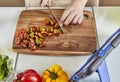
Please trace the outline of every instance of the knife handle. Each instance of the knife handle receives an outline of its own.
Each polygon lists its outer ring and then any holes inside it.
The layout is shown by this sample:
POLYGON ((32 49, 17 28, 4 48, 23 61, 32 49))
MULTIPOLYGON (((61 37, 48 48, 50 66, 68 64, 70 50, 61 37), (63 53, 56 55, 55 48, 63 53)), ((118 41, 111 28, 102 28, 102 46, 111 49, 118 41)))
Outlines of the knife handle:
POLYGON ((116 38, 111 42, 111 44, 115 49, 120 43, 120 32, 117 36, 118 37, 114 37, 116 38))

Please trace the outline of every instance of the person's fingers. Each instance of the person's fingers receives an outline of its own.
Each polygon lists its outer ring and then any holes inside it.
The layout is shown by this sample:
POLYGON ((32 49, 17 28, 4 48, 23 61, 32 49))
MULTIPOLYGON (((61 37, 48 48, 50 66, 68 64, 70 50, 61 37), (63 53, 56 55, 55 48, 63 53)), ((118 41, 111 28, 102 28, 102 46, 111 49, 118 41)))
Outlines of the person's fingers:
POLYGON ((72 21, 72 24, 76 24, 78 21, 80 17, 79 13, 78 15, 76 15, 72 21))
POLYGON ((48 2, 48 0, 42 0, 41 6, 46 6, 48 2))
POLYGON ((48 6, 51 6, 51 0, 48 0, 48 6))
POLYGON ((83 14, 78 20, 78 24, 82 24, 81 23, 83 19, 83 14))
POLYGON ((65 20, 71 12, 71 10, 70 9, 66 9, 63 13, 61 17, 60 21, 64 22, 65 20))
POLYGON ((68 15, 68 16, 64 22, 65 26, 66 25, 70 24, 73 19, 76 15, 76 13, 72 12, 68 15))
POLYGON ((83 16, 83 13, 81 12, 79 12, 74 18, 72 21, 72 24, 77 24, 79 20, 79 18, 83 16))
POLYGON ((74 17, 71 23, 72 24, 77 24, 77 23, 79 19, 78 15, 74 17))

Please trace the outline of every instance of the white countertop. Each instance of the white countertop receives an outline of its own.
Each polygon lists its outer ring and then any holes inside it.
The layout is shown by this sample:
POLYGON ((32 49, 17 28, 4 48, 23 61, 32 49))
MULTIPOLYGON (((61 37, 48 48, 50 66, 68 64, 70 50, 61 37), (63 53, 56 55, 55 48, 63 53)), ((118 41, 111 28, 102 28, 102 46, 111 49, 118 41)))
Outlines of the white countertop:
MULTIPOLYGON (((20 12, 26 8, 23 7, 0 7, 0 44, 0 53, 6 54, 7 55, 14 59, 14 66, 15 68, 17 73, 20 72, 24 71, 26 69, 32 68, 36 70, 41 74, 42 74, 42 71, 47 68, 53 64, 60 64, 63 68, 64 70, 68 72, 69 76, 69 77, 77 70, 82 66, 89 56, 74 56, 70 57, 66 56, 66 57, 44 56, 38 56, 23 54, 17 55, 17 53, 13 51, 12 50, 12 46, 13 38, 16 26, 20 12), (16 62, 16 66, 15 64, 16 62)), ((94 8, 95 17, 98 34, 99 44, 102 45, 107 38, 115 31, 119 28, 120 28, 120 16, 119 18, 120 12, 120 7, 98 7, 94 8)), ((119 75, 118 75, 120 71, 120 64, 117 62, 120 62, 120 46, 118 46, 107 58, 108 71, 109 71, 111 82, 118 82, 119 80, 119 75)), ((98 77, 96 73, 93 74, 93 75, 86 79, 80 82, 99 82, 98 77)), ((86 8, 86 9, 91 11, 91 8, 86 8)))

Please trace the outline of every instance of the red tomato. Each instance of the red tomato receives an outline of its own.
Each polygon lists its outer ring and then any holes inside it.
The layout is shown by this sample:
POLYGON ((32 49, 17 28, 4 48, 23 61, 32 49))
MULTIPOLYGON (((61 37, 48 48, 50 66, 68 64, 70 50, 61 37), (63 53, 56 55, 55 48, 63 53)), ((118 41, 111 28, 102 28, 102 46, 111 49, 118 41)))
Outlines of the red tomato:
POLYGON ((20 42, 20 38, 19 37, 15 37, 15 44, 19 44, 20 42))
POLYGON ((28 31, 24 28, 23 28, 19 30, 18 33, 19 34, 23 34, 27 32, 28 31))
POLYGON ((23 28, 18 31, 18 36, 20 39, 21 41, 23 39, 23 35, 28 32, 27 31, 25 28, 23 28))

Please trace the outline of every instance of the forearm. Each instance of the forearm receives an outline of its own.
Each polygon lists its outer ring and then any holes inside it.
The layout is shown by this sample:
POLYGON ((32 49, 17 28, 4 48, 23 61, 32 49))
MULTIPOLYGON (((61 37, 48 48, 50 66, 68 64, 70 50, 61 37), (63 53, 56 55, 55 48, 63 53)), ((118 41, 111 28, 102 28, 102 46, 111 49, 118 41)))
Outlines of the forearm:
POLYGON ((74 0, 71 2, 77 2, 75 3, 80 5, 80 7, 84 8, 88 0, 74 0))

